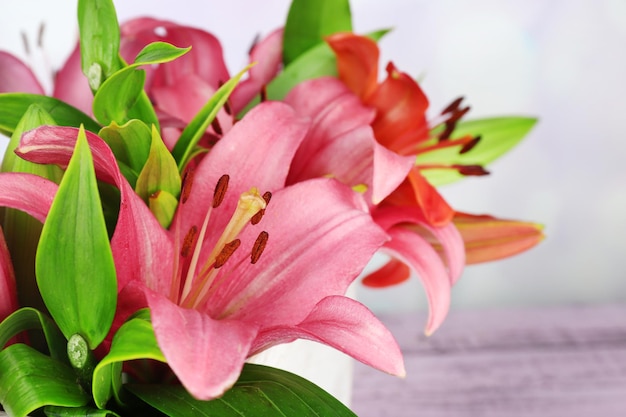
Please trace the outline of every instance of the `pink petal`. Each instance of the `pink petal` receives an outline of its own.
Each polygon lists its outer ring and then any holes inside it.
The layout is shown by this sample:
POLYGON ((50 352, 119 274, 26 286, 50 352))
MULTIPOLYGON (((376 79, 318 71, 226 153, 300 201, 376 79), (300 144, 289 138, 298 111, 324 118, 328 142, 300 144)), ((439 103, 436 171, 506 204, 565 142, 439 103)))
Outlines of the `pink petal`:
POLYGON ((348 90, 346 86, 334 78, 320 78, 297 85, 286 98, 286 102, 292 105, 298 113, 311 118, 313 126, 296 155, 289 178, 289 183, 294 183, 309 178, 331 175, 350 186, 366 184, 373 203, 377 204, 394 190, 406 177, 413 165, 414 158, 397 155, 381 146, 376 140, 370 125, 374 116, 373 110, 362 105, 360 99, 348 90))
POLYGON ((25 212, 32 216, 36 219, 43 223, 46 218, 54 197, 58 188, 57 184, 47 179, 32 174, 22 173, 0 173, 0 206, 14 208, 25 212))
POLYGON ((121 53, 125 60, 132 62, 140 50, 151 42, 162 41, 170 43, 178 47, 185 47, 192 46, 192 50, 180 58, 168 63, 159 65, 152 75, 148 77, 147 88, 166 85, 174 86, 186 77, 193 74, 200 77, 210 86, 216 88, 230 78, 224 60, 221 46, 216 37, 209 33, 201 30, 167 21, 148 18, 132 19, 121 27, 122 36, 121 53))
MULTIPOLYGON (((139 280, 156 291, 169 291, 172 267, 172 243, 166 232, 159 224, 142 200, 135 193, 121 173, 113 154, 104 141, 96 135, 87 131, 86 135, 92 151, 97 178, 117 186, 121 193, 120 210, 117 225, 111 243, 118 276, 118 286, 122 289, 129 281, 139 280)), ((58 164, 63 166, 67 165, 72 154, 78 133, 77 128, 45 126, 25 133, 16 152, 25 159, 33 162, 58 164)))
POLYGON ((10 255, 2 230, 0 227, 0 322, 1 322, 12 313, 17 310, 19 306, 17 296, 15 278, 10 255))
POLYGON ((454 285, 458 280, 462 274, 466 262, 465 245, 462 236, 456 226, 452 223, 439 227, 431 226, 419 210, 414 210, 411 206, 405 207, 386 207, 374 210, 373 216, 377 224, 387 230, 397 225, 403 225, 408 228, 412 228, 414 233, 419 234, 427 241, 437 249, 441 248, 447 265, 450 284, 454 285))
POLYGON ((255 45, 250 54, 250 62, 257 64, 249 70, 248 77, 239 84, 231 95, 230 100, 235 114, 242 110, 261 90, 265 86, 275 77, 281 68, 282 56, 283 28, 274 31, 264 39, 255 45))
POLYGON ((10 54, 0 51, 0 93, 11 92, 18 92, 38 94, 43 95, 44 92, 42 87, 33 73, 30 68, 17 58, 10 54))
MULTIPOLYGON (((230 180, 226 198, 220 207, 220 211, 225 214, 212 223, 213 234, 220 233, 234 209, 240 194, 254 186, 262 193, 266 191, 273 192, 283 187, 289 166, 295 152, 306 132, 307 124, 298 118, 291 108, 283 103, 275 102, 267 102, 257 106, 251 111, 224 136, 201 161, 196 170, 189 200, 179 211, 183 233, 190 229, 192 225, 200 226, 209 205, 213 197, 213 192, 219 178, 224 174, 229 174, 230 180)), ((217 239, 215 235, 213 241, 209 238, 208 245, 212 244, 217 239)))
POLYGON ((87 79, 82 72, 80 52, 80 45, 77 44, 72 53, 61 69, 57 73, 55 77, 53 96, 77 108, 86 114, 91 115, 92 113, 93 94, 89 86, 87 79))
POLYGON ((340 296, 330 296, 321 300, 304 320, 295 326, 270 328, 261 332, 255 341, 254 350, 255 354, 276 344, 290 342, 298 338, 311 340, 328 345, 343 352, 368 365, 388 373, 402 377, 406 375, 401 351, 393 336, 385 326, 381 323, 367 307, 352 299, 340 296))
MULTIPOLYGON (((217 88, 208 84, 201 78, 193 73, 173 85, 154 86, 151 91, 154 102, 160 111, 164 112, 168 117, 171 116, 183 121, 183 127, 192 120, 201 109, 214 94, 217 88)), ((218 118, 220 126, 224 132, 228 131, 232 125, 232 116, 230 116, 222 109, 218 114, 218 118)))
POLYGON ((419 235, 401 226, 396 226, 387 231, 391 236, 391 240, 384 245, 384 251, 388 252, 394 257, 411 266, 417 273, 425 289, 429 305, 429 316, 425 330, 426 335, 432 334, 443 322, 449 311, 451 286, 449 277, 444 264, 434 248, 419 235))
POLYGON ((168 363, 181 382, 194 397, 203 400, 209 400, 220 396, 235 383, 241 371, 253 340, 257 333, 257 329, 255 325, 233 320, 215 320, 208 316, 195 310, 185 309, 174 304, 164 297, 148 290, 146 294, 151 311, 151 318, 158 343, 168 363))
MULTIPOLYGON (((215 298, 208 301, 212 316, 232 317, 269 326, 282 325, 294 325, 302 321, 319 301, 329 295, 343 295, 352 281, 356 278, 376 251, 387 239, 387 235, 376 225, 365 211, 365 203, 362 197, 337 181, 330 179, 316 179, 296 184, 275 193, 259 225, 246 229, 241 238, 243 242, 253 242, 259 232, 265 229, 269 234, 269 241, 259 261, 252 266, 248 260, 237 278, 229 281, 221 286, 215 298)), ((241 248, 238 257, 233 263, 246 255, 246 250, 241 248)))

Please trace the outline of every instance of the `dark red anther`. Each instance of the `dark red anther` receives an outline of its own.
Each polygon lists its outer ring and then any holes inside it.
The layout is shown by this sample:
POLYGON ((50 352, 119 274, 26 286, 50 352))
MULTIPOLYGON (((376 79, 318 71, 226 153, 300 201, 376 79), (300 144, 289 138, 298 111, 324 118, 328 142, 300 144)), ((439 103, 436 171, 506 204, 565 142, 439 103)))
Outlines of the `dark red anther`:
POLYGON ((187 167, 183 175, 181 189, 181 198, 180 200, 182 204, 186 203, 190 195, 194 177, 195 171, 193 168, 187 167))
POLYGON ((220 177, 217 183, 214 193, 212 207, 217 208, 223 201, 227 191, 229 179, 229 175, 225 174, 220 177))
POLYGON ((454 165, 453 167, 458 170, 459 173, 466 176, 481 176, 488 175, 489 172, 479 165, 454 165))
POLYGON ((455 123, 468 113, 471 107, 467 106, 463 108, 456 109, 448 119, 445 123, 455 123))
POLYGON ((190 253, 195 244, 195 240, 198 232, 197 226, 192 226, 185 236, 180 253, 183 258, 186 258, 190 253))
POLYGON ((267 101, 267 92, 266 87, 264 84, 261 88, 260 95, 260 101, 263 102, 267 101))
POLYGON ((456 122, 446 122, 445 127, 442 133, 438 135, 438 140, 440 141, 444 141, 450 139, 450 137, 456 127, 456 122))
POLYGON ((478 143, 481 139, 481 138, 480 134, 474 138, 463 145, 459 152, 459 154, 464 154, 468 152, 474 148, 478 143))
POLYGON ((217 117, 215 117, 211 123, 211 125, 213 128, 217 135, 221 136, 223 135, 223 131, 217 117))
MULTIPOLYGON (((265 209, 260 209, 251 219, 251 224, 254 225, 258 224, 261 220, 264 215, 265 211, 265 209)), ((263 198, 266 204, 266 206, 268 205, 270 201, 272 196, 271 192, 268 191, 263 194, 262 198, 263 198)))
POLYGON ((227 100, 224 104, 224 109, 226 113, 230 116, 232 116, 232 108, 231 108, 229 100, 227 100))
POLYGON ((272 193, 268 191, 266 191, 263 195, 262 197, 267 205, 268 205, 271 199, 272 195, 272 193))
POLYGON ((215 261, 214 268, 217 269, 223 266, 234 253, 240 245, 241 242, 239 238, 232 241, 224 245, 224 246, 220 252, 217 256, 215 261))
POLYGON ((443 110, 442 109, 441 115, 442 115, 456 111, 459 107, 464 98, 465 97, 461 96, 456 99, 452 102, 443 110))
POLYGON ((254 264, 259 260, 266 246, 269 236, 268 231, 262 231, 258 236, 255 242, 251 252, 251 263, 254 264))

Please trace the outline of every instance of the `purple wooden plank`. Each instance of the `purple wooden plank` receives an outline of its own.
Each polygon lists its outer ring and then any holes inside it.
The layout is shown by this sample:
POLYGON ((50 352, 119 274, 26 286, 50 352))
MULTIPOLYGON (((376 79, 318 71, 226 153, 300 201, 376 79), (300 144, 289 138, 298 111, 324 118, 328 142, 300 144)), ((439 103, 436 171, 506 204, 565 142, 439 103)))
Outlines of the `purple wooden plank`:
POLYGON ((470 312, 453 312, 444 327, 431 338, 422 337, 415 325, 423 322, 423 316, 407 315, 383 318, 397 338, 404 352, 408 376, 403 380, 391 377, 359 364, 355 365, 355 382, 352 408, 360 417, 415 417, 517 417, 540 416, 551 417, 626 416, 626 306, 517 310, 470 312))

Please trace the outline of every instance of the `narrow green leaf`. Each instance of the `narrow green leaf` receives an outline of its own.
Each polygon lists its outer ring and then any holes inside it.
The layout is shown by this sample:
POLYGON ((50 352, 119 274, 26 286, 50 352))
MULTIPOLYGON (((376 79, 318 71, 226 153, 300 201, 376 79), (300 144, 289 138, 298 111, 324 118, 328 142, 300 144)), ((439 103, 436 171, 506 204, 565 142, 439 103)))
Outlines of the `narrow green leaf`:
POLYGON ((152 359, 162 362, 166 361, 157 343, 151 323, 143 318, 133 318, 122 325, 115 335, 109 352, 96 367, 93 376, 93 395, 96 405, 100 408, 104 408, 109 399, 114 395, 118 398, 121 385, 121 378, 122 362, 140 359, 152 359))
POLYGON ((182 172, 184 168, 189 161, 199 140, 203 135, 210 124, 214 119, 219 111, 223 106, 245 72, 253 66, 249 65, 220 87, 216 92, 196 115, 183 131, 174 148, 172 154, 177 162, 179 172, 182 172))
MULTIPOLYGON (((465 154, 459 154, 459 148, 445 148, 421 154, 417 157, 417 164, 453 164, 486 166, 510 150, 522 140, 538 121, 534 118, 524 117, 497 117, 459 122, 451 138, 457 138, 467 135, 476 136, 480 135, 481 139, 475 147, 465 154)), ((465 177, 454 170, 448 169, 427 169, 420 172, 434 185, 441 185, 453 182, 465 177)))
POLYGON ((339 32, 352 32, 352 26, 349 0, 293 0, 289 12, 284 31, 283 52, 283 62, 286 67, 301 55, 322 42, 324 37, 339 32))
POLYGON ((0 107, 2 110, 0 113, 0 132, 9 136, 13 134, 18 124, 31 105, 35 104, 48 113, 57 125, 79 127, 82 123, 88 131, 97 132, 101 127, 91 118, 79 110, 55 98, 41 95, 22 93, 0 93, 0 107))
POLYGON ((54 322, 46 315, 35 309, 27 307, 17 310, 0 323, 0 351, 11 338, 25 331, 42 329, 50 353, 53 358, 63 362, 67 362, 66 345, 66 340, 54 322))
POLYGON ((44 301, 55 321, 67 339, 75 334, 79 334, 86 339, 91 349, 97 347, 107 334, 111 325, 116 306, 117 288, 115 269, 96 181, 92 157, 83 128, 79 132, 76 147, 44 225, 37 252, 36 263, 37 282, 44 301))
POLYGON ((182 56, 191 50, 191 46, 184 48, 179 48, 171 44, 164 42, 154 42, 149 44, 141 50, 135 58, 134 65, 150 65, 164 63, 172 61, 182 56))
POLYGON ((49 417, 120 417, 117 413, 107 410, 102 410, 89 407, 72 407, 72 408, 56 406, 48 406, 44 408, 44 413, 49 417))
POLYGON ((114 5, 112 0, 78 0, 78 20, 80 36, 81 56, 81 65, 83 73, 87 76, 91 89, 95 92, 105 80, 121 67, 121 61, 119 57, 120 37, 120 31, 114 5))
POLYGON ((134 189, 138 177, 144 166, 148 158, 152 141, 152 135, 150 127, 140 120, 134 119, 120 126, 115 122, 101 129, 98 134, 109 146, 114 154, 122 172, 130 184, 134 189))
POLYGON ((220 398, 212 401, 201 401, 194 398, 181 386, 150 385, 131 384, 125 385, 131 392, 153 407, 170 416, 177 417, 190 417, 199 415, 229 417, 253 416, 258 417, 292 416, 305 417, 355 417, 355 414, 346 407, 342 403, 314 384, 298 376, 282 370, 258 365, 246 364, 238 382, 220 398))
POLYGON ((76 382, 74 373, 70 367, 38 352, 28 346, 21 344, 14 344, 0 352, 0 402, 9 415, 17 417, 23 417, 46 405, 54 405, 68 407, 77 407, 86 405, 91 399, 76 382))

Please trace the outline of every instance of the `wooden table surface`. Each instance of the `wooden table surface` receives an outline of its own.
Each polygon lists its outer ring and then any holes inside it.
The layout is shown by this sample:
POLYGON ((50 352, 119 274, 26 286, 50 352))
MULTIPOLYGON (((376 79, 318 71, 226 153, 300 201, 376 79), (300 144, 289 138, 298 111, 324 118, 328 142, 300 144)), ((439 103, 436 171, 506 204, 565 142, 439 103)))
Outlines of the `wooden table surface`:
POLYGON ((467 311, 452 312, 443 327, 430 338, 424 337, 421 330, 426 317, 417 313, 381 317, 397 338, 405 356, 407 378, 400 379, 379 372, 359 363, 355 364, 355 378, 352 409, 361 417, 580 417, 626 417, 626 306, 601 306, 597 307, 543 308, 511 310, 467 311))

